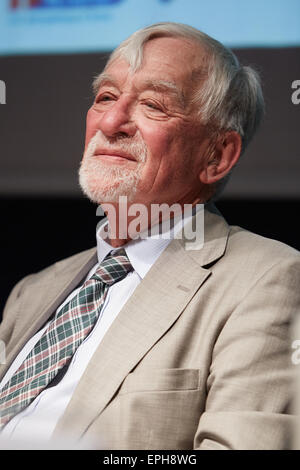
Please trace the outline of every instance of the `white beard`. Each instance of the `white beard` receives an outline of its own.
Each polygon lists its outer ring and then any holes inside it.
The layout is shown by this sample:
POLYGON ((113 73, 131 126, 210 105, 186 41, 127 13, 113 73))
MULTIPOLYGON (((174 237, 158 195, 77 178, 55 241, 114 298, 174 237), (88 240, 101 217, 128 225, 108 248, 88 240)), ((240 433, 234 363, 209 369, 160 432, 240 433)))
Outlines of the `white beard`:
POLYGON ((126 196, 128 201, 132 201, 136 192, 138 183, 140 179, 143 165, 147 157, 147 148, 141 136, 137 134, 137 138, 120 138, 112 140, 108 140, 103 133, 99 130, 90 141, 83 157, 79 171, 79 183, 84 194, 93 202, 100 204, 106 202, 118 202, 120 196, 126 196), (121 149, 131 154, 137 161, 135 170, 124 167, 107 165, 94 156, 95 149, 103 144, 106 149, 115 148, 121 149))

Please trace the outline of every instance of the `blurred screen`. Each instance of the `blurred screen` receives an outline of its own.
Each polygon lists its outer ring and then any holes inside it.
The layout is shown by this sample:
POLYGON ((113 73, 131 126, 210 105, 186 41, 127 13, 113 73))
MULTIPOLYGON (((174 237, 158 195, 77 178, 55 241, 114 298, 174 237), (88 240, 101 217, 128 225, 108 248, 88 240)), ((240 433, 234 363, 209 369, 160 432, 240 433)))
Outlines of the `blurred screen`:
POLYGON ((231 47, 261 47, 296 46, 300 45, 300 0, 294 0, 215 0, 86 0, 0 0, 0 55, 47 53, 72 53, 111 50, 134 31, 151 23, 162 21, 172 21, 186 23, 196 27, 231 47))

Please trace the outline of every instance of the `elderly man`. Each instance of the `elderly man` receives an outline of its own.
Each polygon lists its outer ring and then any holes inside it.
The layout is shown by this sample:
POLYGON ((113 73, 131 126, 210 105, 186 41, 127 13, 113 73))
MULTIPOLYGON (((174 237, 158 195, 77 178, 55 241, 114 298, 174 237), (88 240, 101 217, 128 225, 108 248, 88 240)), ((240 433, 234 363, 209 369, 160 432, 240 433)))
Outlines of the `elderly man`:
POLYGON ((217 41, 187 25, 161 23, 136 32, 113 52, 104 71, 94 82, 95 100, 87 114, 86 145, 80 172, 80 185, 90 199, 103 207, 108 219, 97 229, 97 248, 75 255, 21 281, 14 289, 7 302, 0 337, 6 343, 7 362, 2 366, 0 395, 2 438, 22 441, 26 436, 51 442, 63 438, 84 448, 115 449, 283 449, 288 447, 292 421, 289 411, 291 381, 289 323, 300 307, 300 257, 298 252, 283 244, 228 225, 212 203, 258 126, 263 110, 263 100, 258 77, 251 68, 240 66, 234 55, 217 41), (152 207, 180 207, 168 229, 164 227, 167 216, 152 217, 152 207), (203 235, 188 244, 185 228, 193 226, 203 235), (137 207, 144 214, 130 230, 137 207), (148 229, 161 228, 155 236, 148 229), (184 211, 186 205, 193 209, 188 215, 184 211))

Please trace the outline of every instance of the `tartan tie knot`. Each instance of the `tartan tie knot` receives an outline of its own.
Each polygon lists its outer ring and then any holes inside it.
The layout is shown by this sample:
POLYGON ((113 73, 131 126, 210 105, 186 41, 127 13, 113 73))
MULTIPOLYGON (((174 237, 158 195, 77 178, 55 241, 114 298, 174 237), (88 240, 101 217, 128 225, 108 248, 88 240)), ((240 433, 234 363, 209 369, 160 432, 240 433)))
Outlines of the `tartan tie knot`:
POLYGON ((101 263, 99 267, 91 278, 92 279, 100 281, 110 286, 117 282, 123 278, 133 269, 131 264, 124 249, 120 249, 117 253, 113 254, 109 254, 101 263))

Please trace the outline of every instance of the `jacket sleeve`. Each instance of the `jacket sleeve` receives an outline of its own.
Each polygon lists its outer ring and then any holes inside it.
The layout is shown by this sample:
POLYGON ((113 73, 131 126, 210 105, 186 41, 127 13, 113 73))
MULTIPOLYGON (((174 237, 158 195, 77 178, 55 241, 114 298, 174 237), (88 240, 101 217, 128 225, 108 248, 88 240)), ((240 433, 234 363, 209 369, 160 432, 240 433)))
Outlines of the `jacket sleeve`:
POLYGON ((205 410, 201 417, 194 441, 194 449, 236 449, 241 450, 256 449, 269 450, 285 449, 291 446, 292 427, 294 419, 291 414, 290 405, 293 394, 293 381, 297 368, 291 362, 292 351, 291 321, 300 314, 300 256, 294 256, 289 259, 274 265, 266 271, 255 281, 239 304, 229 317, 218 337, 213 350, 210 372, 207 382, 207 398, 205 410))

